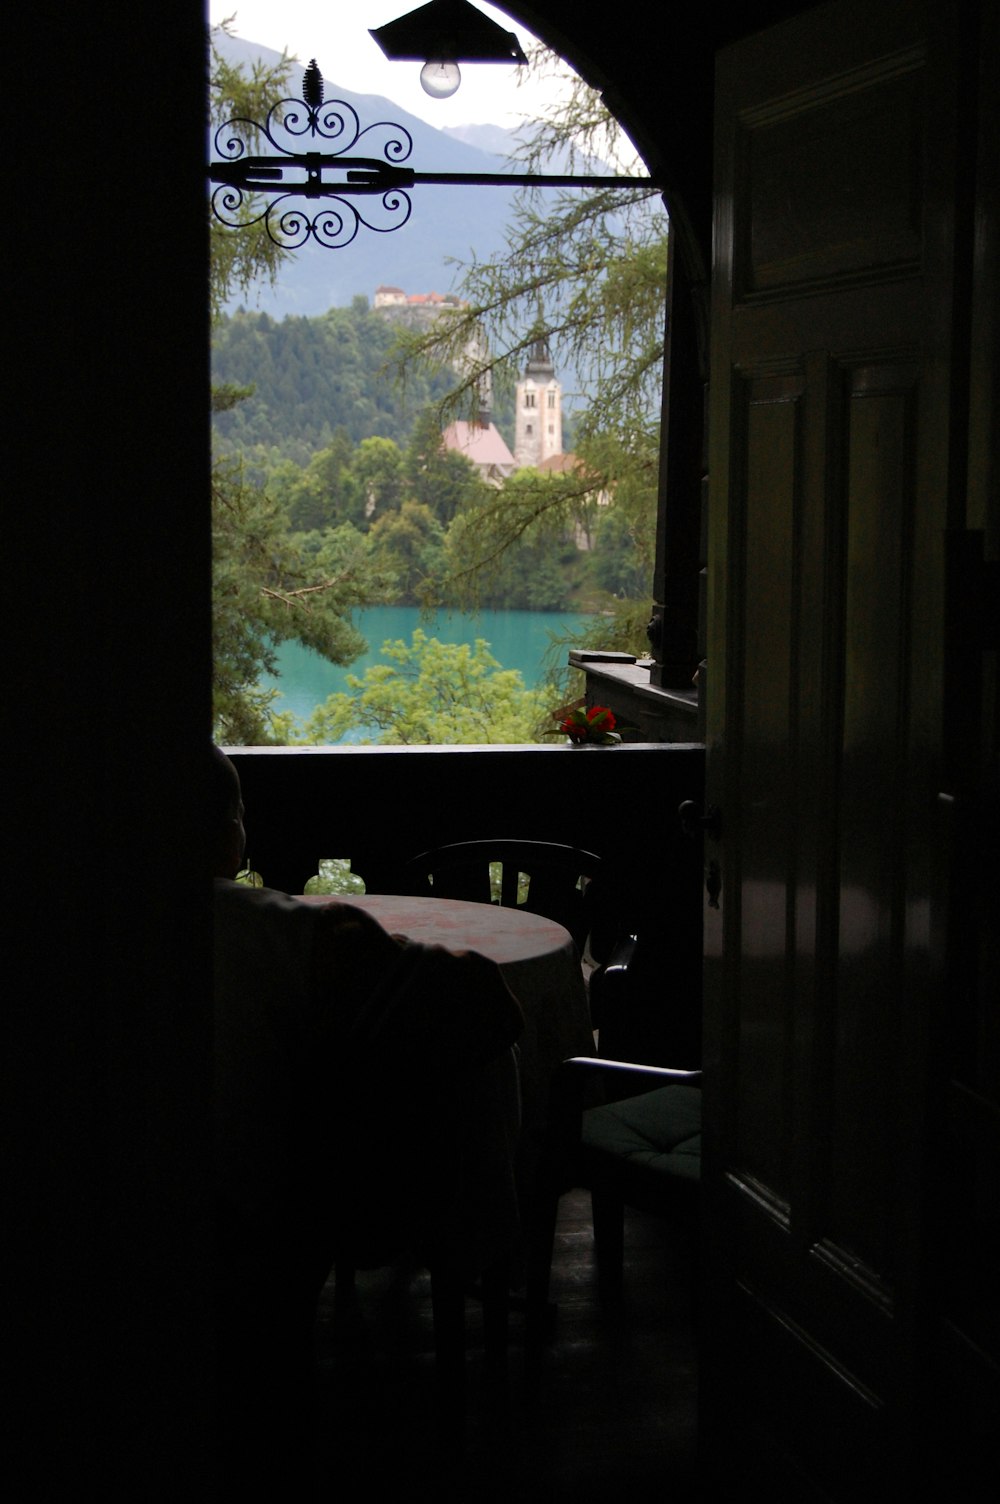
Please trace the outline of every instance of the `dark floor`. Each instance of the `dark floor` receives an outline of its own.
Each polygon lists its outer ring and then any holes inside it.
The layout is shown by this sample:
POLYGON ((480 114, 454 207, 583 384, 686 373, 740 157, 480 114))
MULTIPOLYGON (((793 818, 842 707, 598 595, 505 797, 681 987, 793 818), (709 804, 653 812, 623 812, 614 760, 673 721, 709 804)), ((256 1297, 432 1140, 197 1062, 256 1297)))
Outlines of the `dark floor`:
POLYGON ((695 1468, 696 1366, 688 1278, 665 1223, 628 1213, 624 1294, 617 1308, 599 1302, 594 1271, 589 1196, 576 1192, 562 1199, 550 1293, 558 1308, 555 1327, 533 1380, 524 1362, 523 1318, 512 1314, 508 1412, 487 1385, 482 1363, 480 1313, 474 1301, 467 1306, 468 1425, 464 1452, 456 1457, 436 1440, 429 1277, 400 1268, 359 1274, 353 1319, 334 1321, 333 1285, 328 1286, 320 1308, 318 1390, 319 1498, 372 1501, 433 1491, 436 1500, 473 1501, 607 1500, 625 1487, 674 1501, 700 1500, 695 1468))

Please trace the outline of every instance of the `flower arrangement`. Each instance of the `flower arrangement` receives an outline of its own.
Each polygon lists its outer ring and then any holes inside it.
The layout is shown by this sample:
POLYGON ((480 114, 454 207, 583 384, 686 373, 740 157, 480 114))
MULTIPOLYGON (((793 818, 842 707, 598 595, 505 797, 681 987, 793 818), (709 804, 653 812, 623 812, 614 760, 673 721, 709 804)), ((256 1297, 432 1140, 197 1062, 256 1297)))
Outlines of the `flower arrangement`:
POLYGON ((621 736, 616 730, 616 717, 608 707, 598 706, 587 707, 581 703, 565 713, 559 712, 561 718, 557 729, 564 733, 573 744, 594 744, 613 745, 621 742, 621 736))

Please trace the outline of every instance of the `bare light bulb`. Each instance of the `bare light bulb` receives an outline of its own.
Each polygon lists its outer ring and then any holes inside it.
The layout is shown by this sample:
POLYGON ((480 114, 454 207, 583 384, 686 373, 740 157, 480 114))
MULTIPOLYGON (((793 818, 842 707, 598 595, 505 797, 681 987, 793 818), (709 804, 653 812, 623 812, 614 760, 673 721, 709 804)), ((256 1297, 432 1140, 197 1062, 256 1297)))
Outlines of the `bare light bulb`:
POLYGON ((450 97, 458 90, 461 82, 461 75, 457 63, 438 60, 426 62, 420 73, 420 83, 425 92, 432 98, 443 99, 450 97))

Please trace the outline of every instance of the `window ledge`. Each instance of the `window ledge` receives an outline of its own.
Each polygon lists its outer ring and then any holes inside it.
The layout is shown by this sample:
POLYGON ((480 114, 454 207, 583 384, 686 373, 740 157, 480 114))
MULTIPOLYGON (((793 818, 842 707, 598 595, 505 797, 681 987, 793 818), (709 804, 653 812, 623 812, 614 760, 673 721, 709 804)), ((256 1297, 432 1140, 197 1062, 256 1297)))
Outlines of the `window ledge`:
POLYGON ((645 741, 696 743, 699 739, 699 708, 697 691, 660 687, 650 683, 651 660, 638 660, 626 654, 572 649, 569 655, 569 665, 582 671, 586 678, 586 700, 588 704, 607 704, 620 721, 637 728, 638 737, 645 741))

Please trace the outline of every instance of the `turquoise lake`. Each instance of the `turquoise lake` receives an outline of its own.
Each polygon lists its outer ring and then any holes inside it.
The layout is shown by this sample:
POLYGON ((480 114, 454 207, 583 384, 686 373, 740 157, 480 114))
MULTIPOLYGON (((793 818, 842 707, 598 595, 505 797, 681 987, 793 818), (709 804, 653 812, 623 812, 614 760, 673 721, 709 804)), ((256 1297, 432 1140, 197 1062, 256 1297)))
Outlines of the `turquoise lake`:
MULTIPOLYGON (((385 640, 402 639, 409 642, 416 627, 444 642, 473 643, 479 638, 485 639, 503 668, 520 670, 527 688, 536 687, 544 678, 552 656, 552 639, 582 628, 592 619, 586 616, 555 612, 513 611, 484 611, 473 617, 448 613, 432 619, 423 619, 419 607, 374 607, 354 614, 354 622, 370 646, 368 652, 346 667, 334 666, 314 652, 296 643, 282 644, 277 653, 278 674, 264 677, 263 685, 280 690, 279 710, 290 710, 299 720, 307 717, 332 693, 348 689, 347 675, 362 675, 368 667, 381 660, 380 649, 385 640)), ((565 662, 566 647, 560 649, 556 662, 565 662)))

